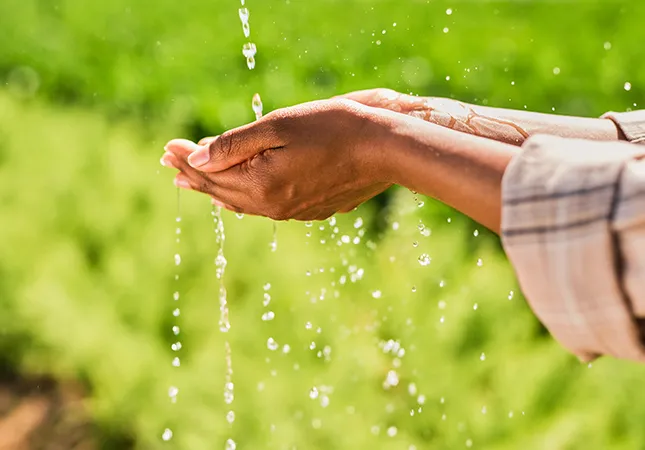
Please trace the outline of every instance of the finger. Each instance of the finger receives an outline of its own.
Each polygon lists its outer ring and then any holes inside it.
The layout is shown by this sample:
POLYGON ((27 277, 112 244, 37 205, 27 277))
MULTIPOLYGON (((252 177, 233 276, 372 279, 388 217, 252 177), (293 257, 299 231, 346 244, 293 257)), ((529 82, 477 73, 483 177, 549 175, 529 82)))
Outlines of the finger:
POLYGON ((177 157, 173 154, 169 152, 165 152, 163 156, 162 156, 160 160, 160 164, 165 167, 173 168, 177 169, 179 164, 177 157))
POLYGON ((198 141, 198 145, 202 146, 207 145, 209 145, 213 140, 217 138, 217 136, 213 136, 209 137, 205 137, 198 141))
POLYGON ((166 151, 172 153, 182 160, 187 160, 188 156, 199 149, 200 146, 191 141, 184 139, 174 139, 169 141, 164 148, 166 151))
POLYGON ((402 95, 401 94, 391 89, 378 88, 374 89, 370 89, 357 91, 338 96, 338 98, 344 98, 358 102, 368 106, 378 106, 384 101, 390 101, 395 100, 402 95))
POLYGON ((227 204, 214 197, 211 197, 211 204, 218 207, 223 208, 230 211, 238 213, 244 213, 244 211, 240 208, 236 206, 227 204))
POLYGON ((203 193, 215 198, 223 204, 228 205, 237 212, 241 212, 241 208, 237 205, 248 204, 247 197, 243 192, 237 192, 214 183, 193 169, 193 172, 181 172, 176 175, 173 183, 178 187, 183 189, 192 190, 203 193))
POLYGON ((248 159, 265 150, 283 147, 284 143, 278 136, 276 122, 282 119, 269 115, 262 119, 239 128, 234 129, 214 138, 209 144, 200 146, 188 157, 188 161, 191 166, 205 172, 217 172, 227 169, 248 159))

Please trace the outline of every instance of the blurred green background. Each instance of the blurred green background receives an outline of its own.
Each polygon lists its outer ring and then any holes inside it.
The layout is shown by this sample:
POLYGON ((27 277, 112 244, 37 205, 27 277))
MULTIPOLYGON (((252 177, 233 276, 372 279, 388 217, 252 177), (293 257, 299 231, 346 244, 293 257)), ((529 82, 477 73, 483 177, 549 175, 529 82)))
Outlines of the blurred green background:
POLYGON ((15 404, 44 392, 38 380, 10 404, 0 400, 0 430, 4 430, 5 448, 218 449, 231 437, 240 449, 645 449, 645 367, 606 358, 584 366, 555 343, 526 306, 495 236, 455 212, 426 198, 419 208, 410 192, 395 189, 332 224, 279 223, 277 252, 271 253, 272 224, 269 220, 225 214, 227 271, 225 281, 229 293, 236 418, 232 428, 224 418, 224 338, 217 326, 219 315, 214 262, 216 251, 209 200, 193 193, 181 193, 182 239, 178 250, 175 240, 177 201, 171 173, 158 165, 164 142, 175 137, 201 138, 252 120, 251 95, 260 91, 267 110, 358 89, 381 87, 496 106, 592 116, 639 107, 645 91, 645 4, 640 1, 453 2, 384 0, 249 0, 251 39, 258 47, 256 70, 248 71, 241 50, 244 41, 235 0, 165 0, 1 0, 0 5, 0 364, 4 389, 16 395, 20 380, 53 379, 56 386, 76 386, 83 412, 61 404, 60 426, 77 413, 86 418, 85 439, 65 444, 60 432, 38 428, 19 447, 8 444, 15 404), (397 340, 406 353, 397 356, 387 351, 387 340, 397 340), (180 326, 181 351, 172 352, 174 323, 180 326), (181 315, 173 318, 173 291, 179 290, 181 315), (179 387, 178 403, 170 404, 168 387, 179 387), (398 385, 384 388, 389 371, 395 371, 398 385), (271 304, 263 306, 264 284, 270 283, 271 304), (425 252, 433 259, 426 267, 416 261, 425 252), (160 439, 166 427, 175 433, 169 442, 160 439), (276 352, 266 348, 269 337, 279 342, 276 352), (172 256, 179 250, 183 263, 177 268, 172 256), (182 366, 173 368, 170 360, 178 354, 182 366), (268 310, 276 314, 272 321, 261 320, 268 310), (420 222, 432 232, 426 236, 418 230, 420 222), (321 395, 309 398, 314 385, 321 395))

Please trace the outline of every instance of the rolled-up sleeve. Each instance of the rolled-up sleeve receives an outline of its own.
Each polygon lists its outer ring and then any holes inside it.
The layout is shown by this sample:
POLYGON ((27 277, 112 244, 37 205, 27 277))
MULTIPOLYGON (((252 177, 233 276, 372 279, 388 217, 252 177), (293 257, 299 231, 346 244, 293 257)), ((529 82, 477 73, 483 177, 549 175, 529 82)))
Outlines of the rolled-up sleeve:
POLYGON ((503 179, 502 240, 526 298, 537 316, 561 344, 586 362, 602 354, 645 362, 645 220, 645 147, 634 143, 645 143, 645 114, 641 111, 624 115, 608 114, 607 118, 615 121, 632 142, 597 142, 542 136, 531 137, 508 167, 503 179))

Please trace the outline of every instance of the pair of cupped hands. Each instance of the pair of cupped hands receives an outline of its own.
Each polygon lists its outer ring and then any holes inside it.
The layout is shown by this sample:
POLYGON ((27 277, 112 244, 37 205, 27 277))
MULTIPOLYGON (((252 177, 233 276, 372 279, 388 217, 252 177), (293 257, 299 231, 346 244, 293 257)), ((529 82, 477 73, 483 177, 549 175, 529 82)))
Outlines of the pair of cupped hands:
POLYGON ((210 196, 213 204, 236 212, 269 217, 276 220, 322 220, 338 212, 349 212, 365 201, 382 192, 396 181, 389 168, 390 148, 394 144, 390 138, 394 115, 423 115, 428 110, 418 98, 397 93, 386 88, 355 92, 327 100, 316 101, 274 111, 249 124, 226 132, 219 136, 205 138, 197 143, 182 139, 171 140, 166 146, 161 164, 178 170, 174 183, 178 187, 201 192, 210 196))

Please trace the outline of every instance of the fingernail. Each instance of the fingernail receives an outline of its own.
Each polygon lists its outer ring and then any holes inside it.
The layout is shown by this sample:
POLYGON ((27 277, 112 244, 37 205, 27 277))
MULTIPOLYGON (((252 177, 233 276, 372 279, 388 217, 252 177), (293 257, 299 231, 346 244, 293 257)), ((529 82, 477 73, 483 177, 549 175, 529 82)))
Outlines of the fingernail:
POLYGON ((167 153, 163 155, 160 160, 161 165, 165 167, 175 168, 170 159, 170 157, 167 153))
POLYGON ((187 179, 181 178, 175 178, 174 181, 174 185, 177 187, 185 189, 192 189, 191 185, 190 184, 187 179))
POLYGON ((192 167, 197 168, 207 163, 210 159, 210 153, 208 147, 203 147, 188 156, 188 162, 192 167))

